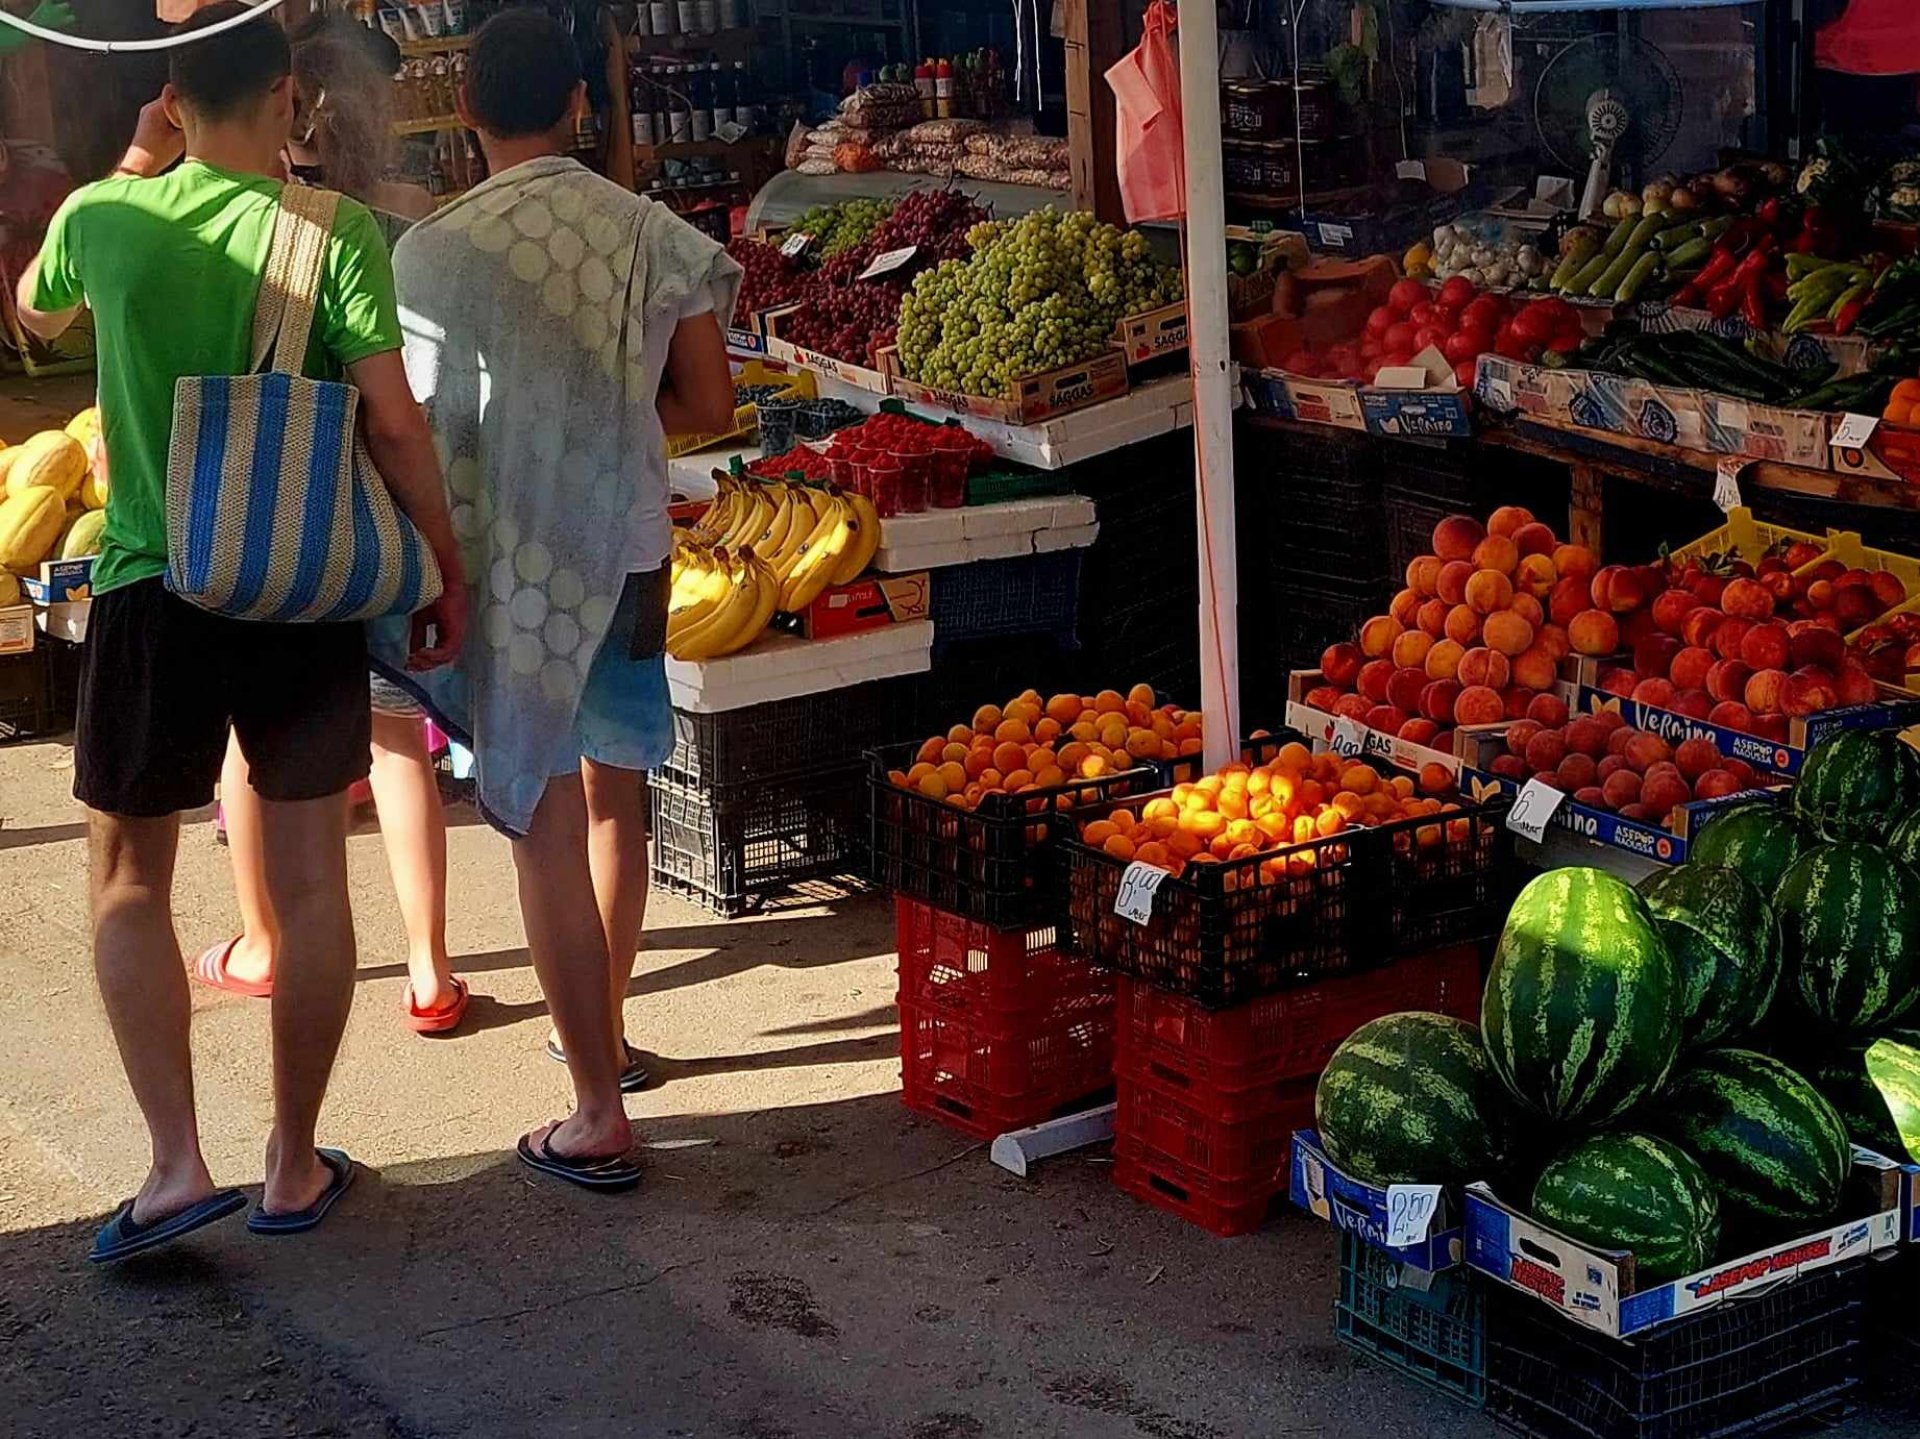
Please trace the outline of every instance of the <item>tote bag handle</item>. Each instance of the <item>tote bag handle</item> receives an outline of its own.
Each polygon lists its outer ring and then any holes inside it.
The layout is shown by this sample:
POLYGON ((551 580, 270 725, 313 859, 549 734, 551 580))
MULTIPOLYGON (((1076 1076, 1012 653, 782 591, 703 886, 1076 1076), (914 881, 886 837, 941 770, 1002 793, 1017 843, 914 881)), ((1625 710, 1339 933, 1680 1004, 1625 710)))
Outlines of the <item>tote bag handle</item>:
POLYGON ((254 321, 251 372, 258 373, 271 357, 273 370, 295 376, 302 374, 338 199, 338 192, 288 183, 283 187, 266 268, 262 278, 254 321))

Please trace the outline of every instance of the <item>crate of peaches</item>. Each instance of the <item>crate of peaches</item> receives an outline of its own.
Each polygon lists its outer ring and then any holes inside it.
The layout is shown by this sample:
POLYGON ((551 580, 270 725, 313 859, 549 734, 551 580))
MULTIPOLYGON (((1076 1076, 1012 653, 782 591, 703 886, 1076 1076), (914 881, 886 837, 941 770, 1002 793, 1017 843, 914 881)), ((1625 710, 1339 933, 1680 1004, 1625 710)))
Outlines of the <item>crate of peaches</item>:
POLYGON ((1314 753, 1299 735, 1256 736, 1242 761, 1152 795, 1109 800, 1054 817, 1070 833, 1065 845, 1070 946, 1096 963, 1219 1008, 1301 983, 1386 962, 1406 954, 1491 935, 1510 893, 1504 795, 1473 802, 1457 795, 1451 771, 1432 763, 1415 776, 1327 751, 1314 753), (1160 873, 1145 920, 1118 912, 1124 887, 1138 888, 1142 866, 1160 873))
POLYGON ((1365 621, 1354 641, 1334 644, 1323 653, 1320 670, 1295 677, 1308 720, 1325 728, 1333 717, 1345 717, 1375 733, 1369 752, 1390 753, 1392 739, 1449 751, 1455 726, 1492 724, 1526 716, 1535 697, 1555 688, 1565 662, 1612 654, 1619 646, 1619 620, 1600 603, 1624 572, 1617 566, 1602 567, 1584 546, 1564 542, 1524 507, 1508 506, 1494 510, 1484 525, 1468 515, 1448 515, 1434 529, 1431 552, 1414 558, 1387 612, 1365 621))
POLYGON ((1201 716, 1161 701, 1150 686, 1138 685, 1126 693, 1108 689, 1090 697, 1062 693, 1045 699, 1031 689, 1002 705, 984 705, 966 722, 920 743, 887 747, 870 753, 871 853, 875 881, 884 888, 967 918, 1001 927, 1052 923, 1061 909, 1060 885, 1047 817, 1057 810, 1148 792, 1201 773, 1201 716))

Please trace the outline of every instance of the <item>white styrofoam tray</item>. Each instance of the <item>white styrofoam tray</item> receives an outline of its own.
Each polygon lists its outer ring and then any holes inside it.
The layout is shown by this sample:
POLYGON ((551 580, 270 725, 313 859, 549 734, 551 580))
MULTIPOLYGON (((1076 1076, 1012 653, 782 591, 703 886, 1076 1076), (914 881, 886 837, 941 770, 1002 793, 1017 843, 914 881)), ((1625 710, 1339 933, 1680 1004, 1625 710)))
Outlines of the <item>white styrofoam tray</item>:
POLYGON ((766 702, 828 691, 879 679, 929 671, 934 628, 931 620, 919 620, 814 642, 772 631, 739 653, 711 661, 685 662, 669 658, 666 664, 671 700, 676 708, 696 713, 717 713, 766 702))

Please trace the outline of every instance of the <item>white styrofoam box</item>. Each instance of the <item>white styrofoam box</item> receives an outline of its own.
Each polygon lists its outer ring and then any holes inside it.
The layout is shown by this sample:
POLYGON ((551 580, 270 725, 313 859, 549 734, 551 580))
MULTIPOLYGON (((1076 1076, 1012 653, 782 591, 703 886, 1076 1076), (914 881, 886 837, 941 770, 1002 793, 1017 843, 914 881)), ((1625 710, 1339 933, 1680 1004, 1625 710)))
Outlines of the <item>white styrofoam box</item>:
POLYGON ((1098 531, 1093 502, 1082 495, 1060 495, 895 517, 883 522, 883 539, 871 567, 882 573, 898 573, 1091 545, 1098 531))
POLYGON ((1034 535, 1034 549, 1036 553, 1048 553, 1070 549, 1091 547, 1097 538, 1100 528, 1097 522, 1083 526, 1043 531, 1034 535))
POLYGON ((91 600, 59 602, 37 609, 35 618, 39 629, 44 633, 74 643, 85 643, 91 600))
POLYGON ((757 704, 838 689, 874 680, 924 672, 931 668, 933 622, 921 619, 821 641, 808 641, 785 633, 769 632, 739 653, 711 661, 685 662, 669 658, 666 665, 671 701, 676 708, 697 713, 718 713, 757 704))

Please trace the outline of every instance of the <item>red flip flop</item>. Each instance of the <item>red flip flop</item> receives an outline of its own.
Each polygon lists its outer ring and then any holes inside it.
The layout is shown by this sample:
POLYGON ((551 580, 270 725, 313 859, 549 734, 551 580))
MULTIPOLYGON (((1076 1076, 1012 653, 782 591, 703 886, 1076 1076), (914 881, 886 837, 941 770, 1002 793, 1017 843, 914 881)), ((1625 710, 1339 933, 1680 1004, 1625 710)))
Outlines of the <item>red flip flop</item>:
POLYGON ((199 955, 189 972, 194 980, 210 988, 249 998, 271 998, 273 989, 271 981, 261 982, 242 980, 231 975, 227 968, 233 950, 242 937, 236 935, 233 939, 210 946, 199 955))
POLYGON ((445 1033, 457 1028, 469 1007, 470 993, 467 983, 457 976, 452 979, 456 997, 452 1003, 442 1008, 424 1011, 416 1006, 410 981, 403 992, 404 1022, 413 1033, 425 1035, 445 1033))

